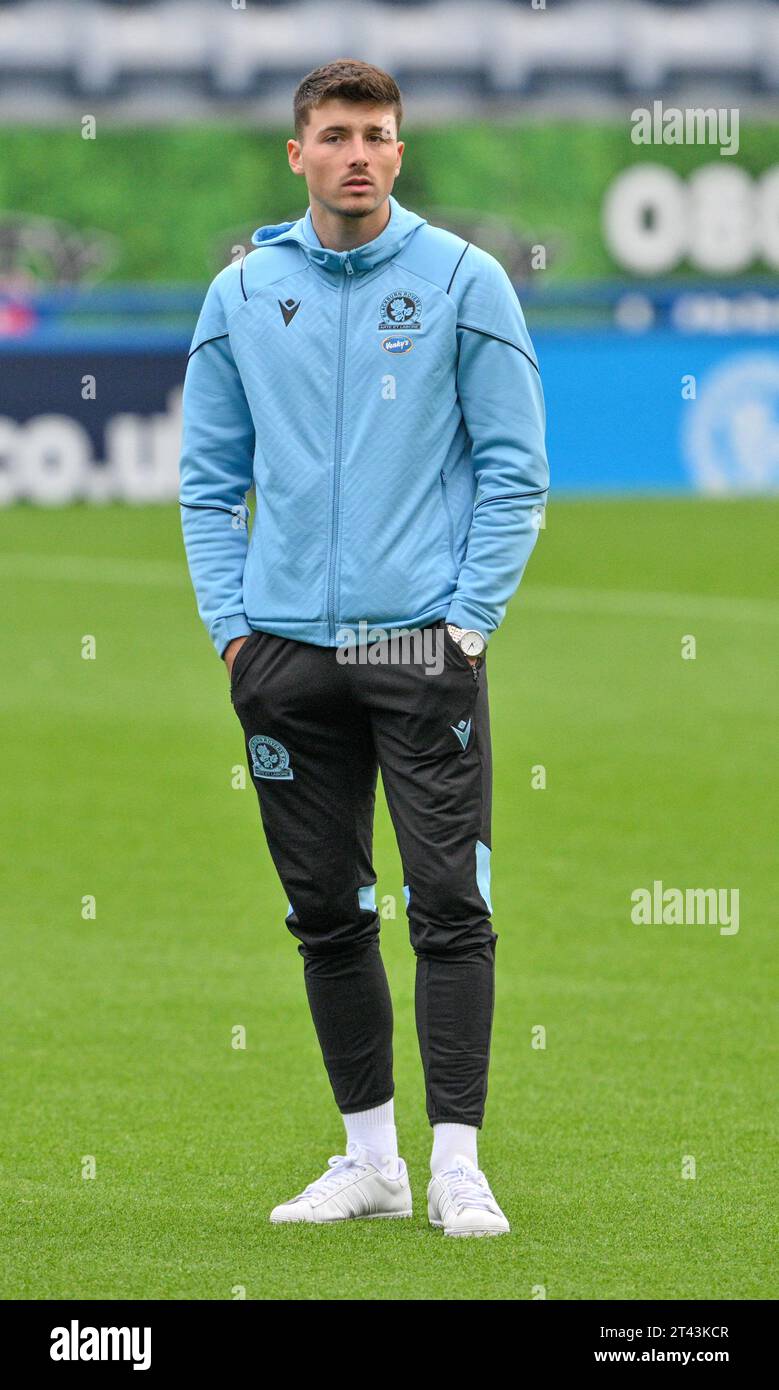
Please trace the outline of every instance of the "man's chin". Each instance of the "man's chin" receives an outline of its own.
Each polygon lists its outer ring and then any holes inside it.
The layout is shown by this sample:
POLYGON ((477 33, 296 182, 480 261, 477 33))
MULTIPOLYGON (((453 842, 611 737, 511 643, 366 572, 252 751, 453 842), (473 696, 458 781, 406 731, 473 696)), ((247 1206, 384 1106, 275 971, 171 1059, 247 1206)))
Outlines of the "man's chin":
POLYGON ((361 218, 374 212, 380 207, 385 198, 376 195, 375 190, 371 190, 369 194, 355 194, 345 189, 336 210, 343 215, 347 217, 361 218))

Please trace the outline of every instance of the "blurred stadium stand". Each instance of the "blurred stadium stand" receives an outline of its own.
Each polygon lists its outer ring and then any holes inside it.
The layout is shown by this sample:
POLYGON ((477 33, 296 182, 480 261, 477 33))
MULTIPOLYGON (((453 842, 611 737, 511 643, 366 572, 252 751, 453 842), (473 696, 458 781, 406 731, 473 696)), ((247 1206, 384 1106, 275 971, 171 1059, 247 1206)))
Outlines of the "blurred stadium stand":
POLYGON ((177 497, 181 388, 187 352, 207 278, 247 243, 255 225, 304 212, 304 188, 283 207, 263 136, 291 131, 291 94, 305 72, 338 56, 363 58, 393 72, 401 87, 422 173, 400 186, 400 201, 497 255, 518 288, 542 368, 554 491, 701 491, 718 495, 779 491, 779 121, 779 0, 548 0, 544 10, 525 0, 247 0, 243 10, 224 0, 0 0, 0 118, 6 137, 0 216, 0 506, 21 500, 53 506, 77 500, 169 501, 177 497), (724 151, 708 140, 693 154, 658 142, 647 152, 629 143, 630 112, 658 101, 676 107, 703 107, 742 117, 741 146, 724 151), (76 131, 87 114, 125 146, 122 164, 87 165, 76 131), (228 146, 242 157, 212 208, 200 194, 222 178, 228 146), (474 125, 461 151, 445 147, 439 137, 466 121, 474 125), (430 179, 430 164, 457 163, 458 179, 430 179), (483 206, 472 174, 492 181, 483 206), (540 245, 547 255, 540 276, 532 258, 540 245))
POLYGON ((235 110, 248 101, 258 103, 264 115, 288 117, 290 82, 333 55, 362 57, 392 71, 417 112, 469 102, 480 110, 507 99, 550 100, 681 94, 716 79, 731 100, 761 99, 779 90, 779 2, 771 0, 550 0, 546 10, 534 9, 530 0, 363 0, 264 0, 247 0, 245 9, 234 9, 224 0, 154 0, 130 4, 115 0, 0 0, 0 119, 47 119, 89 101, 106 103, 139 118, 179 114, 185 118, 223 107, 235 110))

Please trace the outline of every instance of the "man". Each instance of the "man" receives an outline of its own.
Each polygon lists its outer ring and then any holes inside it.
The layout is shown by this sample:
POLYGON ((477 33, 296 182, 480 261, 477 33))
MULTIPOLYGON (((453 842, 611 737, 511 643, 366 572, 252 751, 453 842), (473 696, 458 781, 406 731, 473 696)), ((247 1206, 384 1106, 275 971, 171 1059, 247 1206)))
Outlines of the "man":
POLYGON ((217 276, 209 289, 193 339, 185 383, 181 489, 183 535, 200 614, 228 671, 270 853, 289 901, 286 925, 300 943, 307 994, 333 1093, 346 1127, 347 1153, 330 1158, 327 1172, 270 1214, 275 1222, 411 1216, 411 1193, 394 1126, 391 1001, 381 959, 372 852, 374 797, 379 766, 401 856, 411 941, 416 955, 416 1019, 433 1140, 428 1205, 430 1222, 450 1235, 500 1234, 510 1228, 478 1164, 476 1136, 484 1115, 493 1007, 495 935, 490 922, 491 760, 485 651, 530 556, 548 486, 543 400, 536 361, 516 296, 502 267, 493 257, 402 207, 391 194, 402 160, 400 93, 392 77, 365 63, 341 59, 309 73, 294 95, 295 134, 287 146, 290 168, 306 180, 310 205, 304 218, 255 232, 255 251, 217 276), (245 495, 254 484, 257 509, 247 537, 245 495), (413 657, 396 649, 403 631, 418 642, 413 657))

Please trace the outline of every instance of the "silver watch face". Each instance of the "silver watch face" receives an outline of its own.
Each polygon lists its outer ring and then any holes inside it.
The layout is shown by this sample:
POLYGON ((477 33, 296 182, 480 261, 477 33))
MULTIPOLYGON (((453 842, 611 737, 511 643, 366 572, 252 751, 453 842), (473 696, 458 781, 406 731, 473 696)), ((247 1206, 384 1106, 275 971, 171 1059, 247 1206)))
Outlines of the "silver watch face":
POLYGON ((468 656, 475 657, 480 655, 485 651, 486 643, 484 636, 479 632, 475 630, 466 630, 463 633, 459 643, 463 652, 468 656))

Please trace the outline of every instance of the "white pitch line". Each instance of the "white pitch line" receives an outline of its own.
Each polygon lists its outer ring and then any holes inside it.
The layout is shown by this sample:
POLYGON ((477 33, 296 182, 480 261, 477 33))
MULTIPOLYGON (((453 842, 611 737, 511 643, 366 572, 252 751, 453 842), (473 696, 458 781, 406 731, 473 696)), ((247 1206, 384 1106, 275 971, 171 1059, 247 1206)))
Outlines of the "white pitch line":
POLYGON ((551 586, 535 586, 531 583, 518 591, 518 601, 522 606, 553 612, 591 614, 595 616, 608 615, 687 619, 700 617, 728 622, 779 623, 779 601, 668 592, 570 588, 551 586))
POLYGON ((0 556, 0 575, 48 582, 103 583, 107 584, 178 587, 190 582, 185 562, 130 560, 109 557, 53 556, 18 553, 0 556))
MULTIPOLYGON (((520 586, 516 602, 527 608, 553 612, 683 619, 702 617, 728 622, 779 623, 779 601, 668 592, 574 588, 534 585, 530 582, 520 586)), ((49 582, 99 583, 179 588, 190 584, 185 562, 129 560, 108 557, 54 556, 17 553, 0 556, 0 575, 49 582)))

